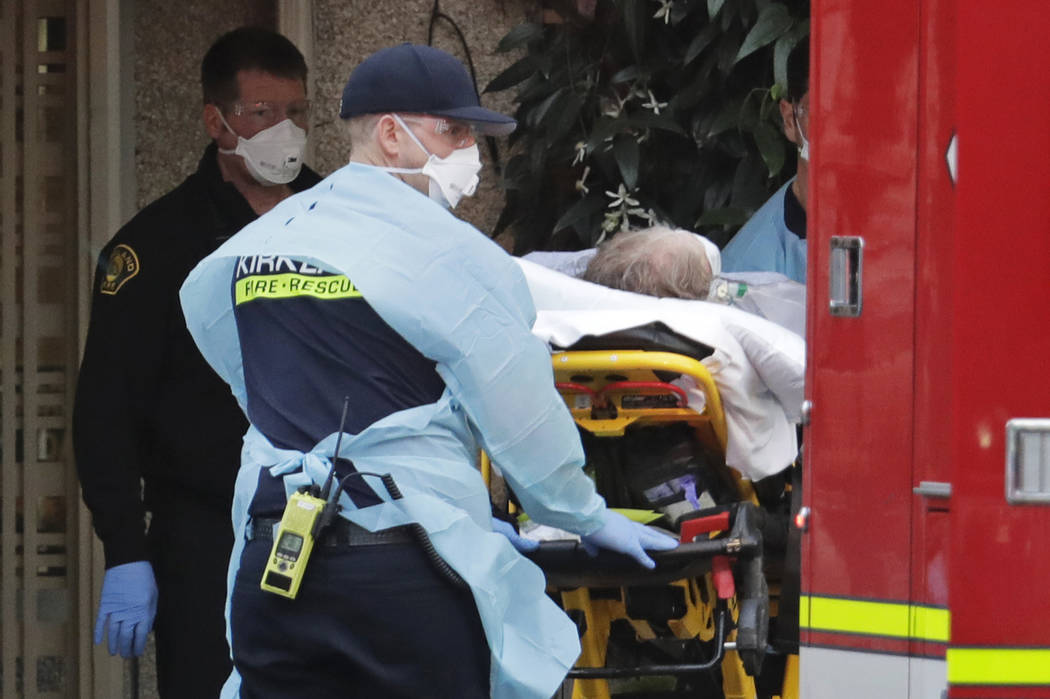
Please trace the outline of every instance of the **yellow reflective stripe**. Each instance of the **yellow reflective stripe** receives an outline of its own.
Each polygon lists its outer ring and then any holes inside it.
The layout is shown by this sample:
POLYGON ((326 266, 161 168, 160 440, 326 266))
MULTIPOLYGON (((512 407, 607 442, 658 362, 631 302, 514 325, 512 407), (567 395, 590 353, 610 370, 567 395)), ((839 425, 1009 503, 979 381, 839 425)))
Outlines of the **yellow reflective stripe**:
POLYGON ((803 596, 800 601, 800 627, 816 630, 897 638, 909 638, 946 643, 949 639, 950 613, 945 609, 911 604, 814 596, 803 596))
POLYGON ((259 299, 275 299, 299 297, 304 296, 325 299, 359 298, 361 294, 347 277, 340 275, 312 276, 290 273, 283 274, 251 276, 238 280, 235 285, 235 305, 259 299))
POLYGON ((947 652, 948 682, 953 685, 1050 685, 1050 648, 1029 649, 981 648, 949 648, 947 652))
POLYGON ((950 639, 950 613, 947 609, 914 605, 916 606, 911 606, 911 637, 931 641, 947 643, 950 639))

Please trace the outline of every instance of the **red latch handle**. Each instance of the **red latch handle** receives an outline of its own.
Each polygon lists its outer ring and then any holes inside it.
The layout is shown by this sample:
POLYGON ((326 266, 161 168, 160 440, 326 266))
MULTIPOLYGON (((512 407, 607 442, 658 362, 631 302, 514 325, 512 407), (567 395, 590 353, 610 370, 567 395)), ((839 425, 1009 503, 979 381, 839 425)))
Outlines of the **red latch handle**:
POLYGON ((688 520, 682 523, 680 533, 680 542, 685 543, 693 542, 701 534, 709 533, 713 531, 728 531, 730 528, 730 513, 726 511, 714 515, 688 520))
POLYGON ((712 579, 719 599, 726 600, 733 598, 735 595, 735 584, 730 566, 728 557, 720 555, 712 558, 712 579))

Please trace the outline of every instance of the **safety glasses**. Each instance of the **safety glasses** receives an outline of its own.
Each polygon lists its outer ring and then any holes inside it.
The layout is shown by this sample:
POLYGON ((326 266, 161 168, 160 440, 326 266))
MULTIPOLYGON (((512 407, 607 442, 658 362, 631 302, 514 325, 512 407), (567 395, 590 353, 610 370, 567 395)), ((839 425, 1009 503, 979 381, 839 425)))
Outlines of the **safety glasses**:
POLYGON ((476 135, 472 126, 468 123, 449 120, 442 117, 424 116, 401 116, 405 122, 423 126, 425 128, 432 128, 433 132, 444 137, 457 149, 468 147, 476 141, 476 135))
POLYGON ((311 107, 309 100, 302 100, 284 104, 266 101, 245 102, 239 101, 228 106, 229 113, 249 120, 253 127, 260 129, 267 128, 285 119, 289 119, 298 126, 305 129, 309 126, 311 107))

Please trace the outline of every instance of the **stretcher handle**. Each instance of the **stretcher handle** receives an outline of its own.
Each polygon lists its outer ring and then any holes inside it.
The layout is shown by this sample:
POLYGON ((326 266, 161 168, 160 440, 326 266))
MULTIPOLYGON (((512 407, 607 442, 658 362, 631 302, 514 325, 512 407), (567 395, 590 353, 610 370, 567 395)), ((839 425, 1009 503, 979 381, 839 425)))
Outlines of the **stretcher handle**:
MULTIPOLYGON (((543 567, 543 563, 555 557, 564 562, 571 562, 585 567, 642 570, 636 561, 628 555, 604 549, 600 550, 596 556, 590 556, 579 542, 572 540, 560 540, 558 541, 542 541, 537 549, 524 555, 543 567)), ((688 543, 684 543, 673 549, 665 551, 648 551, 649 556, 657 563, 656 573, 662 564, 676 565, 719 555, 748 556, 759 552, 761 547, 760 543, 730 538, 709 539, 688 543)))

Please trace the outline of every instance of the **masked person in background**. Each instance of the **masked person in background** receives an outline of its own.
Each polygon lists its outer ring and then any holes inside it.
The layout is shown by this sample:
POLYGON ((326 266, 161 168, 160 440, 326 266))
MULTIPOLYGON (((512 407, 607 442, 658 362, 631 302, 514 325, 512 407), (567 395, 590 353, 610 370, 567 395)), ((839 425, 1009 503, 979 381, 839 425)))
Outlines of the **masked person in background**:
POLYGON ((223 35, 211 47, 202 61, 203 121, 211 140, 196 171, 172 191, 149 205, 118 231, 99 256, 88 336, 75 397, 74 446, 82 491, 104 549, 106 569, 95 631, 96 644, 106 637, 110 652, 127 657, 141 655, 156 614, 158 683, 161 698, 216 697, 231 667, 224 629, 225 575, 233 542, 229 516, 242 437, 248 425, 227 386, 204 362, 187 332, 176 294, 193 265, 248 223, 290 195, 315 184, 320 178, 302 164, 310 111, 305 91, 307 68, 300 52, 284 37, 266 29, 242 28, 223 35), (152 513, 147 534, 145 512, 152 513))
POLYGON ((532 519, 581 534, 587 549, 612 548, 652 567, 645 549, 673 549, 675 541, 609 511, 582 470, 583 454, 575 424, 555 389, 547 347, 530 333, 535 313, 524 277, 510 255, 447 209, 474 190, 481 166, 473 133, 508 134, 517 124, 510 118, 483 108, 463 64, 440 49, 405 44, 376 52, 355 69, 345 86, 340 114, 351 133, 351 162, 313 188, 284 202, 200 262, 180 292, 187 323, 205 358, 231 386, 251 422, 236 486, 233 529, 241 534, 231 560, 229 622, 235 669, 223 697, 550 698, 580 651, 576 626, 546 597, 543 573, 493 530, 488 494, 478 470, 479 449, 485 448, 532 519), (342 510, 317 540, 294 602, 259 587, 289 495, 299 488, 325 484, 334 460, 342 510), (434 549, 429 556, 415 527, 421 525, 434 549), (370 474, 389 474, 393 485, 370 474))
POLYGON ((808 40, 797 44, 789 56, 787 69, 788 73, 787 99, 782 99, 779 104, 785 135, 798 149, 797 174, 774 194, 731 239, 722 252, 723 271, 731 273, 763 271, 780 273, 802 284, 806 284, 807 254, 806 249, 807 209, 810 149, 809 54, 808 40))

